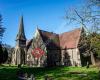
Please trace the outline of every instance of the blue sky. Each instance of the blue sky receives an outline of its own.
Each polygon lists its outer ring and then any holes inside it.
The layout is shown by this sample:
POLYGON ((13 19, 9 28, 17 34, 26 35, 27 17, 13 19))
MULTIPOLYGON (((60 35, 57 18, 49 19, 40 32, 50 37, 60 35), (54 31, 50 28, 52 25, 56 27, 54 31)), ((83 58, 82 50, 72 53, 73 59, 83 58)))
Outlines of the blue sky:
MULTIPOLYGON (((3 42, 4 43, 6 43, 12 46, 15 46, 15 41, 16 35, 18 31, 19 23, 21 14, 22 15, 23 15, 24 20, 24 24, 25 32, 27 39, 29 39, 33 38, 36 27, 39 26, 40 29, 46 30, 52 32, 60 33, 71 30, 75 28, 76 28, 76 26, 75 26, 66 25, 66 20, 62 18, 65 16, 65 10, 70 8, 71 7, 78 7, 82 4, 82 0, 0 0, 0 13, 2 14, 3 20, 3 25, 6 29, 6 31, 4 35, 3 42)), ((77 26, 77 28, 78 27, 80 26, 77 26)))

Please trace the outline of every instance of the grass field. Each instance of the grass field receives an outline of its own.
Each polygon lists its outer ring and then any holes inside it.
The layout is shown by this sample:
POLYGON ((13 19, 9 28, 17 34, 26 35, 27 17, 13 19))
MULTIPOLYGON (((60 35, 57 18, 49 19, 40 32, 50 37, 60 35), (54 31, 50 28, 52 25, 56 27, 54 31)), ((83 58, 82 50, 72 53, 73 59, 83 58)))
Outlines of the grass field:
MULTIPOLYGON (((32 68, 24 67, 23 66, 22 71, 29 74, 34 74, 36 78, 36 80, 44 80, 44 76, 47 75, 52 77, 53 79, 54 80, 100 80, 100 74, 98 74, 99 70, 100 69, 94 68, 88 68, 88 69, 84 67, 59 67, 45 68, 32 68), (86 76, 77 74, 77 73, 86 74, 86 76)), ((19 70, 18 68, 14 66, 15 67, 10 67, 6 66, 5 68, 5 66, 1 66, 0 69, 0 80, 17 80, 17 71, 19 70)))

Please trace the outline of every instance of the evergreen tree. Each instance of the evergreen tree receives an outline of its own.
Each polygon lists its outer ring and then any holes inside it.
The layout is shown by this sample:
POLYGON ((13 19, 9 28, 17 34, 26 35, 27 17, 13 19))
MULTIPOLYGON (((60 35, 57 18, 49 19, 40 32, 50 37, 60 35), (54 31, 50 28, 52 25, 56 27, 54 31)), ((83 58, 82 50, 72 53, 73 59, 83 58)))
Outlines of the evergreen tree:
POLYGON ((3 57, 2 59, 3 52, 3 49, 1 43, 0 46, 0 65, 2 62, 3 57))
POLYGON ((0 45, 0 64, 1 64, 7 61, 8 57, 8 52, 6 48, 3 48, 1 44, 0 45))
POLYGON ((6 62, 8 58, 8 52, 6 48, 4 48, 3 55, 2 63, 6 62))
POLYGON ((2 27, 2 15, 0 13, 0 38, 1 40, 5 31, 5 29, 6 28, 2 27))
POLYGON ((2 38, 5 31, 5 29, 6 28, 2 27, 2 15, 0 13, 0 64, 4 63, 7 59, 8 57, 8 53, 7 49, 2 47, 3 46, 2 43, 2 38))

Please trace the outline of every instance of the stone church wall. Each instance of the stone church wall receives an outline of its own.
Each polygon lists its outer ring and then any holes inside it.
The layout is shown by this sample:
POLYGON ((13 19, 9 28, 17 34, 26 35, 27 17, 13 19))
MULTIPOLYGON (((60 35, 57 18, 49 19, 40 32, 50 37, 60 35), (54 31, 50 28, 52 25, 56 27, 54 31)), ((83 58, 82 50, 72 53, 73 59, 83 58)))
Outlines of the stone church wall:
POLYGON ((70 66, 81 66, 80 54, 78 48, 74 49, 72 49, 62 50, 61 53, 62 51, 61 56, 62 56, 61 61, 62 66, 63 65, 70 66))
POLYGON ((41 37, 37 29, 35 35, 35 36, 32 42, 30 47, 27 52, 27 63, 29 66, 38 67, 42 67, 47 65, 47 60, 46 62, 47 58, 46 55, 47 57, 46 53, 46 49, 45 45, 44 45, 41 37), (41 57, 37 58, 32 54, 32 50, 36 50, 34 49, 38 48, 44 51, 44 53, 41 57))
POLYGON ((38 58, 37 58, 32 54, 32 50, 34 49, 30 48, 27 53, 27 65, 35 67, 41 67, 46 66, 46 55, 45 54, 38 58))
POLYGON ((53 49, 55 50, 47 50, 47 65, 50 66, 59 66, 60 65, 60 61, 61 55, 60 54, 60 50, 53 49))

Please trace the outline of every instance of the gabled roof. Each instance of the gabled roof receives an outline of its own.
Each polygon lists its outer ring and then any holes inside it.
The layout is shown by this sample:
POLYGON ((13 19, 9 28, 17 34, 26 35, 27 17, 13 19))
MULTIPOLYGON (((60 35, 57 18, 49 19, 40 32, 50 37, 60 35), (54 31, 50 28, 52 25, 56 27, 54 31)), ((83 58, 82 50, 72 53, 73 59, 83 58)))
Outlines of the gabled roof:
MULTIPOLYGON (((50 32, 49 32, 42 30, 38 29, 39 32, 44 43, 47 43, 47 45, 46 45, 48 49, 66 49, 64 48, 69 49, 70 47, 70 49, 79 47, 78 46, 79 41, 81 34, 82 28, 78 28, 78 29, 73 30, 69 32, 61 33, 63 34, 58 34, 50 32), (53 41, 49 42, 50 38, 52 40, 53 41)), ((27 45, 28 47, 32 42, 32 40, 30 40, 27 45)))
POLYGON ((28 50, 29 48, 32 43, 33 39, 28 40, 26 42, 26 46, 28 50))
POLYGON ((73 31, 63 33, 59 35, 60 43, 60 47, 64 49, 64 48, 68 49, 69 48, 76 48, 78 45, 81 33, 81 28, 77 28, 79 29, 71 30, 73 31))
POLYGON ((45 30, 40 30, 38 29, 42 38, 42 39, 44 42, 45 43, 46 43, 47 48, 52 49, 58 49, 60 45, 59 40, 59 35, 55 33, 51 32, 43 31, 45 30))

